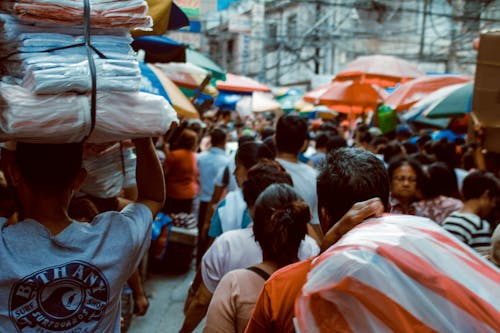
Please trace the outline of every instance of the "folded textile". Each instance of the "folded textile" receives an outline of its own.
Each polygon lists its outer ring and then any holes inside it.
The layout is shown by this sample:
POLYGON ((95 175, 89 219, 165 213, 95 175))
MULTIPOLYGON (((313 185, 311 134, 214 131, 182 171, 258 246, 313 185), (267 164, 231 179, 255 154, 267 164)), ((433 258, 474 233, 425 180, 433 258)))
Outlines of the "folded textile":
POLYGON ((394 215, 366 221, 355 228, 315 260, 296 304, 295 310, 299 332, 496 332, 500 332, 500 270, 430 220, 414 216, 394 215))
MULTIPOLYGON (((0 4, 0 11, 14 15, 23 21, 32 22, 72 25, 84 24, 84 0, 3 0, 0 4)), ((129 29, 140 28, 144 28, 148 29, 152 27, 152 21, 151 17, 147 16, 148 8, 147 2, 143 0, 89 0, 90 6, 91 26, 95 28, 125 28, 129 29)))
POLYGON ((131 147, 122 149, 119 143, 117 143, 117 148, 111 150, 107 153, 101 156, 85 156, 83 163, 83 167, 87 170, 87 175, 80 189, 80 191, 98 198, 110 198, 115 197, 119 194, 121 190, 135 184, 136 157, 131 147))
MULTIPOLYGON (((0 83, 0 140, 8 140, 13 139, 30 142, 51 143, 79 142, 89 133, 91 124, 90 98, 89 94, 81 95, 68 93, 57 95, 35 95, 27 89, 22 87, 8 84, 0 83)), ((162 135, 167 131, 172 123, 178 121, 176 113, 172 107, 164 97, 141 92, 97 92, 97 100, 96 125, 87 142, 100 143, 109 142, 141 137, 162 135)))

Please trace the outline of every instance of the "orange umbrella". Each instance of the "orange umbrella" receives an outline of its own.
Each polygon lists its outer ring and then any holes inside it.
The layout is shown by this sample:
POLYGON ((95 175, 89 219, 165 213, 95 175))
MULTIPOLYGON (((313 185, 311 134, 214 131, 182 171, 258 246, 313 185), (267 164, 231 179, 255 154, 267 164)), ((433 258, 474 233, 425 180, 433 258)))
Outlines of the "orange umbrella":
POLYGON ((269 87, 254 80, 250 78, 229 73, 226 73, 226 81, 217 81, 216 86, 217 90, 223 90, 237 92, 253 92, 257 91, 264 92, 270 92, 269 87))
POLYGON ((468 82, 472 80, 470 77, 451 75, 445 76, 423 76, 401 84, 385 101, 386 104, 394 108, 398 111, 407 110, 418 101, 435 91, 446 86, 468 82))
POLYGON ((404 82, 420 76, 425 75, 416 66, 402 59, 396 57, 384 55, 374 55, 370 56, 362 56, 347 64, 342 72, 339 73, 334 79, 334 81, 359 80, 370 83, 376 84, 382 87, 391 87, 400 82, 404 82))
POLYGON ((376 109, 377 105, 386 99, 388 95, 384 90, 372 84, 354 81, 347 81, 343 82, 333 82, 313 90, 304 95, 304 101, 316 104, 326 105, 338 112, 349 113, 362 113, 362 112, 376 109))

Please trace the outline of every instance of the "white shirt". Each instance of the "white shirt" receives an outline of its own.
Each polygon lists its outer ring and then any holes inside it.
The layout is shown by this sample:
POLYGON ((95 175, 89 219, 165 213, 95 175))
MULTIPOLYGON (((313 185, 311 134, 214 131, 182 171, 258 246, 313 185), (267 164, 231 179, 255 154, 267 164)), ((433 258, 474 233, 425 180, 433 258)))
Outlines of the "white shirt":
POLYGON ((319 224, 318 211, 318 204, 316 188, 317 171, 308 165, 300 162, 296 163, 277 158, 276 161, 280 163, 290 175, 293 181, 294 188, 300 196, 304 199, 311 209, 312 215, 312 219, 311 224, 319 224))
MULTIPOLYGON (((262 262, 262 252, 261 248, 255 240, 252 228, 244 228, 246 229, 232 230, 224 233, 215 240, 203 257, 201 267, 201 272, 203 281, 210 292, 214 293, 215 289, 222 278, 226 273, 235 269, 245 268, 262 262)), ((319 253, 319 247, 314 239, 306 235, 300 246, 298 254, 299 261, 315 256, 319 253)))

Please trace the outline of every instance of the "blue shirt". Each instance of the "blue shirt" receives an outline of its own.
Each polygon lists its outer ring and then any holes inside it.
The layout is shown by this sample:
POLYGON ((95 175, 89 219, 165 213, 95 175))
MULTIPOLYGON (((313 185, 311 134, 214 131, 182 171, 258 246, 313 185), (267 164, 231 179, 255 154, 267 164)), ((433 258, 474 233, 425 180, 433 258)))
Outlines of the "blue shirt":
MULTIPOLYGON (((220 236, 223 232, 222 226, 219 214, 219 208, 220 208, 226 205, 226 201, 225 199, 220 202, 215 210, 211 223, 210 228, 208 233, 210 237, 215 237, 213 238, 220 236)), ((241 229, 247 228, 252 222, 252 220, 249 214, 249 212, 248 208, 246 208, 243 213, 243 215, 241 225, 241 229)))
POLYGON ((200 153, 197 157, 197 161, 200 177, 200 193, 199 197, 200 201, 205 202, 210 202, 213 192, 217 176, 221 169, 222 169, 227 165, 229 161, 223 149, 213 147, 208 151, 200 153))

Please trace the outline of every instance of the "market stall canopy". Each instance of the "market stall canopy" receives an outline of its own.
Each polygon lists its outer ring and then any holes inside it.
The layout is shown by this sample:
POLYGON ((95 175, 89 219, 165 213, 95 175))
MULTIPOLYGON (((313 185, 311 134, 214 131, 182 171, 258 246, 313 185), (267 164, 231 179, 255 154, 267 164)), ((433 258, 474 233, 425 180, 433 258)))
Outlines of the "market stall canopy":
POLYGON ((135 30, 131 32, 132 36, 136 37, 148 35, 162 35, 168 30, 175 30, 189 25, 189 20, 185 13, 171 0, 147 0, 149 9, 147 14, 153 18, 153 27, 151 31, 143 30, 135 30))
POLYGON ((273 98, 272 94, 263 92, 255 91, 250 95, 244 96, 237 102, 236 106, 236 110, 243 116, 249 115, 252 112, 256 113, 269 112, 275 112, 281 115, 281 105, 273 98))
POLYGON ((386 99, 385 104, 390 106, 398 111, 407 110, 413 105, 421 99, 427 96, 433 92, 441 88, 452 85, 469 82, 473 79, 465 76, 453 75, 426 75, 407 82, 403 83, 386 99))
POLYGON ((316 104, 326 105, 338 112, 349 113, 361 113, 366 111, 375 110, 380 103, 387 98, 388 94, 383 89, 372 84, 353 81, 346 81, 342 82, 332 82, 311 91, 304 95, 304 101, 316 104))
POLYGON ((163 62, 167 63, 170 62, 185 62, 187 45, 180 43, 165 36, 142 36, 137 38, 132 42, 131 46, 137 51, 141 49, 145 51, 145 61, 150 63, 163 62))
POLYGON ((362 56, 347 64, 344 68, 334 79, 334 81, 359 80, 363 82, 372 83, 382 87, 391 87, 400 82, 404 82, 425 75, 416 66, 402 59, 393 56, 383 55, 374 55, 370 56, 362 56))
POLYGON ((141 71, 145 80, 147 89, 150 92, 162 95, 166 94, 168 99, 176 111, 179 115, 188 118, 197 118, 200 116, 192 103, 172 81, 159 69, 155 65, 141 63, 141 71))
MULTIPOLYGON (((182 88, 186 88, 191 90, 195 90, 200 87, 200 86, 208 75, 210 75, 209 72, 199 67, 189 63, 178 63, 173 62, 169 63, 156 63, 155 66, 160 69, 163 73, 185 92, 182 88)), ((213 86, 207 85, 202 92, 209 95, 216 96, 218 92, 213 86)))
POLYGON ((471 111, 472 99, 474 84, 471 82, 463 85, 452 91, 443 98, 435 102, 431 105, 423 112, 423 116, 430 118, 460 118, 471 111))
POLYGON ((217 89, 222 90, 236 92, 253 92, 255 91, 268 92, 271 90, 267 86, 256 81, 250 78, 229 73, 227 73, 225 81, 217 81, 216 85, 217 89))
POLYGON ((206 70, 210 72, 214 80, 226 80, 226 71, 223 69, 211 59, 205 55, 197 51, 188 48, 186 51, 186 62, 193 64, 206 70))
MULTIPOLYGON (((464 84, 457 84, 441 88, 430 94, 416 103, 407 111, 401 114, 401 117, 404 121, 411 122, 422 116, 426 110, 430 109, 434 105, 436 105, 450 94, 456 90, 462 87, 466 86, 470 84, 472 87, 472 83, 468 83, 464 84)), ((470 103, 468 107, 470 111, 470 103)), ((467 105, 467 102, 464 103, 467 105)))
POLYGON ((281 88, 275 92, 276 100, 281 104, 281 109, 285 112, 290 112, 296 110, 295 105, 303 97, 305 92, 301 89, 297 88, 281 88))

